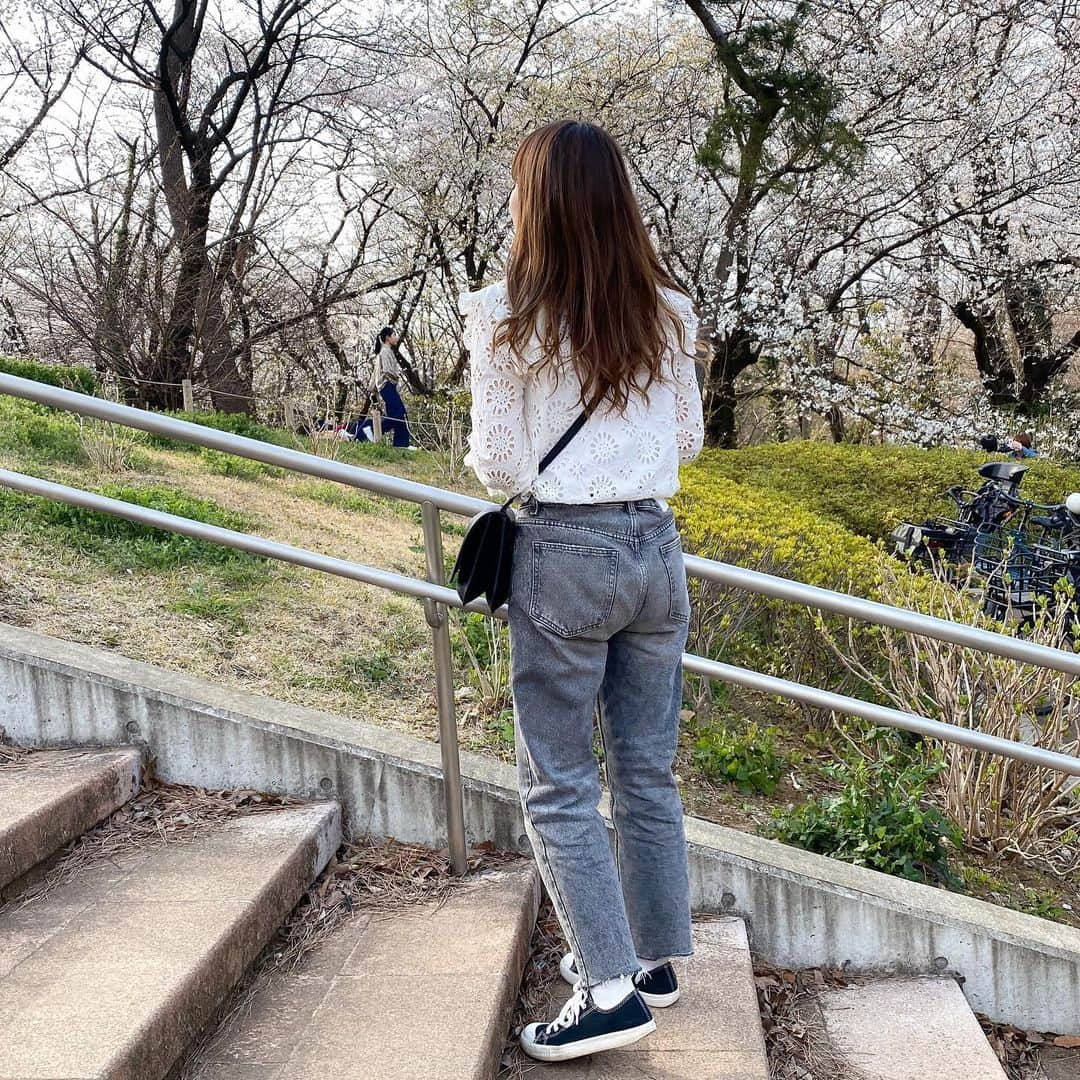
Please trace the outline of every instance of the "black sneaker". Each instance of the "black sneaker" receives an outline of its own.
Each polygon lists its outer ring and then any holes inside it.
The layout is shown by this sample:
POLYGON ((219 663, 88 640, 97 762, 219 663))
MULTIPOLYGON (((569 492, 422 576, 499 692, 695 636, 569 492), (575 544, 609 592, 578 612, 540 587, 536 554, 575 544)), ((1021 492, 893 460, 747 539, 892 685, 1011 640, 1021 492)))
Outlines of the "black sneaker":
POLYGON ((599 1009, 586 987, 578 985, 556 1019, 548 1023, 532 1023, 523 1028, 519 1043, 529 1056, 542 1061, 561 1061, 632 1044, 655 1030, 656 1023, 637 990, 632 991, 621 1003, 609 1010, 599 1009))
MULTIPOLYGON (((679 999, 680 991, 673 965, 669 961, 659 967, 647 972, 643 970, 634 975, 634 982, 642 998, 650 1008, 663 1008, 672 1005, 679 999)), ((572 951, 564 955, 560 964, 560 972, 565 981, 576 987, 579 976, 572 951)))

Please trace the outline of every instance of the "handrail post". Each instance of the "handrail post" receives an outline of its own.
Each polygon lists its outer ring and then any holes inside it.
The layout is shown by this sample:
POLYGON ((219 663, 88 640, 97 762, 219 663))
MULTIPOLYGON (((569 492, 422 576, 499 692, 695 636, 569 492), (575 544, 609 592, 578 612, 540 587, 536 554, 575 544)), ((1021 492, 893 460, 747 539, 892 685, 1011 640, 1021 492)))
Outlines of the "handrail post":
MULTIPOLYGON (((449 627, 449 615, 446 606, 429 599, 424 599, 425 617, 432 630, 437 699, 449 854, 453 874, 464 875, 467 870, 467 853, 463 801, 463 791, 454 698, 453 667, 449 627)), ((422 501, 421 512, 428 582, 445 586, 445 577, 439 507, 429 501, 422 501)))

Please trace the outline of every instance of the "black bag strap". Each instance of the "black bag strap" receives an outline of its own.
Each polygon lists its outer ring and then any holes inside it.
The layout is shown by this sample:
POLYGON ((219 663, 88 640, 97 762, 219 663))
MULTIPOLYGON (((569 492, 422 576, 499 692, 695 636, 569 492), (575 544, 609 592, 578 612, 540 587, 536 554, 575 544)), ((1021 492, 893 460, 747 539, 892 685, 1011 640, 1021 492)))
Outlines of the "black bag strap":
MULTIPOLYGON (((541 460, 538 466, 538 475, 544 471, 558 456, 581 430, 591 414, 591 410, 586 407, 541 460)), ((514 500, 523 493, 519 492, 513 495, 503 504, 502 509, 506 510, 514 500)))
POLYGON ((548 452, 540 462, 538 468, 538 475, 548 467, 566 447, 579 432, 590 416, 590 410, 583 410, 582 412, 548 452))

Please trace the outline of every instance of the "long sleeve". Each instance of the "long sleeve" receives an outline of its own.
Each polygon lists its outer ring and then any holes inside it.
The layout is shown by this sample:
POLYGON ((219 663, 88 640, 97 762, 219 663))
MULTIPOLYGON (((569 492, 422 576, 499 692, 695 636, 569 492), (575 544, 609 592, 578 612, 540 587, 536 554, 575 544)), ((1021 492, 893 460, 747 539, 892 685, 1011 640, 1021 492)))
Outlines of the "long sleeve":
POLYGON ((681 294, 671 293, 670 297, 683 323, 685 349, 679 349, 677 336, 673 334, 674 361, 673 372, 676 385, 676 440, 680 462, 692 461, 700 452, 703 446, 704 434, 702 396, 697 377, 695 358, 696 341, 699 321, 688 298, 681 294))
POLYGON ((385 343, 379 353, 380 367, 380 383, 389 380, 396 381, 400 376, 400 368, 392 347, 385 343))
POLYGON ((371 379, 369 385, 369 391, 373 394, 377 393, 388 379, 396 379, 396 362, 391 347, 383 343, 376 355, 372 369, 371 379))
POLYGON ((466 461, 491 494, 508 496, 529 488, 537 477, 538 459, 526 425, 524 394, 525 384, 520 365, 507 346, 494 347, 494 330, 505 313, 497 285, 483 290, 459 294, 459 309, 465 318, 464 337, 470 356, 471 419, 472 427, 466 461))

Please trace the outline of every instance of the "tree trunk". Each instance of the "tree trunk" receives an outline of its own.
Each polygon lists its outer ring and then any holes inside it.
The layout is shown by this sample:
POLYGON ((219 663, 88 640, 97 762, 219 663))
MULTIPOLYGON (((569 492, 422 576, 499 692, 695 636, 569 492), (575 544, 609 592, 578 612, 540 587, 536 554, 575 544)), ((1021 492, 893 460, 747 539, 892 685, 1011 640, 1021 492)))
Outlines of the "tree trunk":
POLYGON ((837 404, 831 404, 827 417, 831 436, 835 444, 843 442, 844 436, 844 422, 843 413, 837 404))
POLYGON ((712 354, 708 364, 704 409, 705 443, 711 447, 731 449, 736 446, 736 415, 737 397, 735 391, 735 381, 739 374, 757 361, 759 345, 747 331, 736 328, 731 335, 713 340, 712 354))
MULTIPOLYGON (((206 175, 192 178, 189 193, 189 211, 180 247, 181 259, 172 300, 152 378, 157 383, 180 383, 183 379, 192 377, 191 343, 194 332, 206 261, 206 238, 209 224, 210 204, 210 177, 206 175)), ((180 408, 180 386, 149 386, 148 403, 153 407, 180 408)))
POLYGON ((329 313, 325 308, 320 308, 316 320, 319 331, 324 343, 334 357, 338 368, 339 376, 335 393, 334 414, 339 423, 344 422, 349 391, 355 382, 347 352, 335 334, 330 324, 329 313))
POLYGON ((11 348, 26 356, 30 356, 30 349, 27 337, 19 320, 14 306, 7 297, 1 297, 0 304, 7 316, 6 324, 4 327, 3 338, 0 342, 0 350, 11 348))
POLYGON ((210 390, 212 404, 215 410, 228 413, 254 413, 252 378, 244 376, 238 364, 238 356, 224 307, 221 280, 207 264, 204 268, 204 281, 200 296, 200 313, 195 340, 200 358, 199 374, 210 390))
POLYGON ((953 305, 953 312, 962 325, 973 334, 975 360, 982 383, 989 393, 992 405, 996 407, 1007 407, 1017 404, 1016 375, 1010 358, 1008 344, 993 312, 977 312, 968 301, 963 300, 953 305))
POLYGON ((95 328, 93 349, 95 368, 98 374, 111 373, 128 379, 139 374, 130 361, 128 351, 129 340, 125 330, 125 318, 124 303, 131 291, 128 286, 131 251, 131 214, 135 188, 136 146, 134 141, 129 148, 127 167, 127 178, 113 242, 110 248, 99 253, 106 264, 104 275, 105 279, 97 324, 95 328))
MULTIPOLYGON (((190 64, 201 32, 196 19, 198 6, 187 0, 175 0, 170 51, 164 58, 161 72, 163 83, 154 96, 154 112, 163 189, 171 223, 181 254, 181 263, 166 324, 162 334, 156 379, 166 382, 195 377, 195 353, 201 355, 198 374, 209 385, 214 409, 226 412, 251 412, 251 379, 240 372, 222 300, 225 273, 215 273, 205 249, 212 197, 210 150, 188 129, 188 143, 184 144, 177 121, 186 125, 185 79, 190 78, 190 64), (190 168, 190 179, 184 172, 185 157, 190 168)), ((151 405, 160 391, 171 401, 174 388, 152 388, 151 405)))

